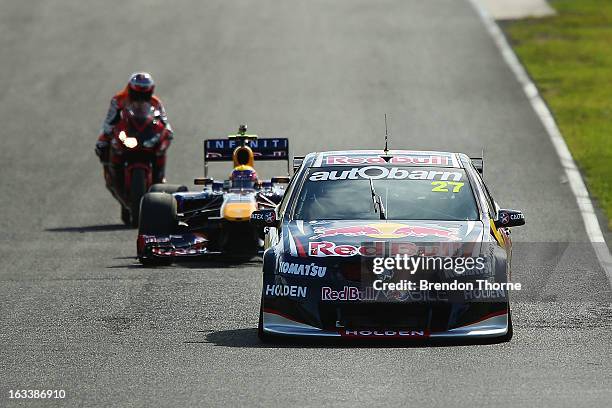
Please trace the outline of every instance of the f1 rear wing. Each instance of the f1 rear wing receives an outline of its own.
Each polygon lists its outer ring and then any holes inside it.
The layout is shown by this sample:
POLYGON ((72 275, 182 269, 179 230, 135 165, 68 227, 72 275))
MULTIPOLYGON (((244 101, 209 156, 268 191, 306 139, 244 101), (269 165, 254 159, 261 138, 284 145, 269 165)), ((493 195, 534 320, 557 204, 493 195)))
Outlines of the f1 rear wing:
POLYGON ((290 171, 289 156, 289 142, 287 138, 259 138, 255 135, 245 135, 242 137, 230 137, 226 139, 207 139, 203 141, 204 151, 204 172, 206 178, 207 172, 208 162, 213 162, 232 161, 234 150, 243 144, 249 146, 253 152, 255 161, 270 161, 283 160, 287 162, 287 175, 290 171))

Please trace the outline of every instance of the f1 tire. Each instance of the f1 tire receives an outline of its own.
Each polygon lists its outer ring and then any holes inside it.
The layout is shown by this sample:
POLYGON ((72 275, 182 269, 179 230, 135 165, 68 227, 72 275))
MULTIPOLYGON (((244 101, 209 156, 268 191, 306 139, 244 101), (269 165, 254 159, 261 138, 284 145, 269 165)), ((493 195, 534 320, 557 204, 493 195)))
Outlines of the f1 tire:
POLYGON ((187 192, 188 190, 187 186, 183 185, 173 184, 157 183, 159 184, 154 184, 149 188, 149 192, 155 192, 171 194, 178 192, 187 192))
MULTIPOLYGON (((175 233, 178 226, 176 201, 172 195, 160 192, 153 192, 151 193, 146 193, 142 199, 141 203, 139 225, 138 231, 139 235, 170 235, 175 233)), ((156 265, 171 264, 172 258, 164 259, 148 258, 138 257, 143 265, 156 265)))

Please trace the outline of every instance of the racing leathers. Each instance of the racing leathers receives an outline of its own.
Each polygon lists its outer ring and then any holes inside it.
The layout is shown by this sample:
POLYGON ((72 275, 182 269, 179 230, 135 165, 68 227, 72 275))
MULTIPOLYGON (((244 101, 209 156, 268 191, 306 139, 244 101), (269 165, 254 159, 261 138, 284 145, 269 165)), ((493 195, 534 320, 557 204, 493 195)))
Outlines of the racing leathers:
MULTIPOLYGON (((109 162, 111 141, 115 135, 115 128, 121 117, 121 112, 130 102, 127 86, 125 89, 115 95, 111 100, 108 111, 103 123, 102 128, 95 147, 95 151, 104 167, 104 173, 107 186, 111 183, 118 185, 123 184, 123 180, 118 180, 118 178, 122 178, 121 163, 117 163, 109 162)), ((158 117, 165 127, 171 141, 173 134, 172 129, 168 121, 164 106, 159 98, 153 95, 149 102, 155 109, 158 113, 158 117)), ((166 155, 164 149, 159 155, 154 165, 153 174, 153 183, 160 183, 165 182, 165 173, 166 155)))

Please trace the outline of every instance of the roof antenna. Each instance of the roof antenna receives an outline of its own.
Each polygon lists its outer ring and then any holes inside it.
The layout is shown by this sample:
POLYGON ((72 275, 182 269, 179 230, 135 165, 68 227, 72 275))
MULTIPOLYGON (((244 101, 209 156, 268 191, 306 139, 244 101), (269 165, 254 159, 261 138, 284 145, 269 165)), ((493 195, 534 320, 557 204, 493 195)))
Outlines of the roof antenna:
POLYGON ((388 130, 387 119, 387 115, 385 112, 384 116, 385 122, 385 140, 384 155, 380 156, 386 161, 384 162, 389 162, 392 157, 389 153, 388 146, 388 130))

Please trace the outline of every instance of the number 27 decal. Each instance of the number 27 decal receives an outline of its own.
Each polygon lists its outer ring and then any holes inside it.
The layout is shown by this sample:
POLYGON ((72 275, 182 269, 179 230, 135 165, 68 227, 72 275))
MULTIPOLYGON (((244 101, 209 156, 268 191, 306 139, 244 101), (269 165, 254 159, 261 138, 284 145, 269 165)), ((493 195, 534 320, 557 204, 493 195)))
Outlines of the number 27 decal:
POLYGON ((452 187, 452 192, 454 193, 458 193, 464 185, 465 183, 464 182, 442 181, 434 181, 431 183, 433 187, 434 186, 431 191, 434 192, 449 192, 449 186, 452 187))

